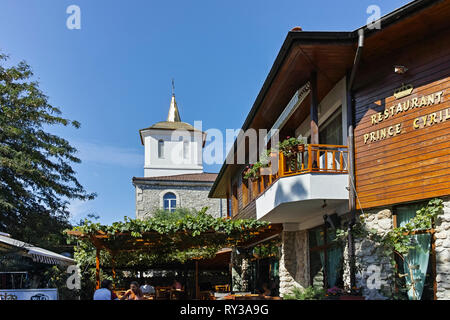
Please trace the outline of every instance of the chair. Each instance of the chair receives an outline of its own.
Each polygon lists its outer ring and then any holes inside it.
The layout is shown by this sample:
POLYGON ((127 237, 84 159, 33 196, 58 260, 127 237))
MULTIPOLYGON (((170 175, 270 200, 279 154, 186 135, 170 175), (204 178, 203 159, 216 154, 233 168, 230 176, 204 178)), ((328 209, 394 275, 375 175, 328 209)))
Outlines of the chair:
POLYGON ((159 287, 155 288, 155 299, 158 300, 169 300, 170 298, 171 291, 170 287, 159 287))
POLYGON ((230 285, 228 284, 224 284, 226 285, 216 285, 215 287, 215 291, 218 292, 229 292, 230 290, 230 285))

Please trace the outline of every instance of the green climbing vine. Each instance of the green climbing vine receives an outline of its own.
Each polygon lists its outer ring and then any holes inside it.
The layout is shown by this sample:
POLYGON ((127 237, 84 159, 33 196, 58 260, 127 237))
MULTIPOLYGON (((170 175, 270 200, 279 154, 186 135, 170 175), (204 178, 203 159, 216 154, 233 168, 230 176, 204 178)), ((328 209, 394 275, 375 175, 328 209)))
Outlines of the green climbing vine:
MULTIPOLYGON (((103 225, 86 220, 83 225, 75 227, 73 230, 82 232, 84 234, 95 234, 100 231, 108 235, 112 241, 124 233, 128 233, 135 238, 140 238, 143 234, 152 232, 167 236, 182 233, 187 234, 190 240, 200 243, 204 237, 203 233, 214 231, 218 236, 218 240, 236 238, 245 239, 251 237, 253 232, 260 228, 268 225, 268 222, 259 221, 252 219, 232 219, 216 218, 206 213, 207 209, 206 207, 199 211, 183 209, 179 209, 174 212, 168 212, 160 210, 156 211, 150 218, 144 219, 131 219, 126 216, 124 221, 116 222, 109 225, 103 225)), ((208 236, 208 240, 214 237, 208 236)), ((224 245, 228 244, 225 241, 224 245)))
MULTIPOLYGON (((376 229, 368 229, 365 224, 365 217, 361 215, 359 220, 353 227, 351 232, 354 239, 367 239, 371 241, 382 251, 384 255, 390 257, 391 266, 398 271, 398 267, 395 258, 397 256, 404 260, 412 250, 418 249, 418 244, 411 240, 411 234, 414 232, 428 230, 432 228, 439 215, 443 213, 443 199, 435 198, 429 201, 425 206, 416 211, 416 215, 409 222, 402 226, 396 227, 386 233, 380 234, 376 229)), ((338 229, 336 233, 336 240, 343 242, 347 240, 348 230, 338 229)), ((414 284, 414 280, 410 283, 414 284)))
MULTIPOLYGON (((151 266, 175 263, 184 263, 191 259, 212 259, 221 248, 235 245, 238 240, 245 240, 254 236, 260 229, 269 225, 269 223, 252 219, 241 219, 233 220, 214 217, 206 213, 207 207, 199 211, 180 208, 172 212, 157 209, 148 219, 132 219, 125 217, 124 221, 114 223, 110 225, 103 225, 87 220, 72 230, 88 235, 94 235, 101 232, 110 236, 103 241, 108 244, 109 248, 115 250, 114 263, 118 270, 139 270, 151 266), (138 241, 144 238, 148 240, 148 233, 158 245, 153 247, 149 250, 145 250, 138 247, 134 250, 123 251, 120 247, 123 234, 128 234, 125 240, 134 238, 138 241)), ((91 294, 95 284, 96 249, 89 239, 69 236, 70 242, 76 244, 74 257, 80 267, 82 276, 82 287, 91 294)), ((113 262, 111 252, 101 249, 100 258, 102 269, 102 278, 112 278, 111 269, 113 262)), ((121 280, 118 272, 116 282, 121 280)))

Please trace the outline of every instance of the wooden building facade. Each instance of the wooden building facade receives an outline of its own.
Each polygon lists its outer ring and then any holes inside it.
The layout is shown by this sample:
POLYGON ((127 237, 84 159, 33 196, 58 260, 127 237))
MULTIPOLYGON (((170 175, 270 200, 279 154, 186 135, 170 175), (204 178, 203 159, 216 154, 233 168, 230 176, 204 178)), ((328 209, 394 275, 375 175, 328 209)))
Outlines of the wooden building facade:
MULTIPOLYGON (((294 163, 282 153, 272 150, 269 167, 265 173, 253 179, 246 179, 244 175, 253 158, 248 146, 254 143, 247 136, 238 137, 211 190, 210 197, 227 198, 227 213, 230 218, 254 218, 282 224, 279 275, 281 296, 288 294, 294 285, 305 288, 320 283, 324 288, 360 286, 366 299, 382 299, 395 297, 395 280, 399 272, 390 266, 389 259, 379 252, 374 244, 349 236, 345 245, 340 249, 332 242, 337 229, 351 229, 355 221, 363 221, 366 227, 382 235, 406 223, 431 199, 442 199, 444 207, 441 215, 429 230, 422 230, 415 241, 421 244, 424 254, 412 253, 420 287, 405 293, 403 297, 411 299, 450 299, 450 106, 449 102, 450 68, 450 1, 416 0, 381 18, 379 29, 366 26, 350 32, 310 32, 295 28, 290 31, 242 128, 246 132, 250 129, 278 130, 280 142, 292 136, 305 138, 307 142, 296 147, 294 163), (376 269, 380 285, 374 289, 367 281, 376 269), (236 163, 238 151, 245 151, 245 163, 236 163)), ((272 149, 278 143, 270 136, 258 136, 258 143, 272 149)), ((409 264, 400 270, 407 273, 409 264)), ((262 149, 258 149, 256 157, 260 156, 262 149)))

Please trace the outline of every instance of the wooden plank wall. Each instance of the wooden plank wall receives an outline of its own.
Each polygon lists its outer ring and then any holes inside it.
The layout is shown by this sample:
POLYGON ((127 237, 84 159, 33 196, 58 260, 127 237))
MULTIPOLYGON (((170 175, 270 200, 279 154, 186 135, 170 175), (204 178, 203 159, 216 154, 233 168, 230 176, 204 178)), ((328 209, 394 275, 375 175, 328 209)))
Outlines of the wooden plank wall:
POLYGON ((450 30, 444 32, 433 35, 405 48, 400 52, 387 52, 386 56, 377 61, 365 61, 359 72, 363 76, 358 78, 355 95, 356 120, 355 133, 355 150, 356 188, 359 200, 357 207, 368 208, 389 205, 441 196, 450 195, 450 119, 421 128, 414 128, 414 119, 435 113, 437 118, 450 114, 450 30), (392 116, 378 123, 372 123, 372 115, 398 104, 421 96, 442 92, 441 103, 411 109, 392 116), (401 125, 400 133, 386 139, 376 141, 364 140, 370 132, 394 126, 393 133, 397 124, 401 125), (394 90, 404 85, 411 84, 414 89, 410 95, 397 99, 393 96, 394 90), (409 69, 405 75, 394 74, 393 65, 404 65, 409 69))
POLYGON ((248 182, 248 188, 243 186, 242 169, 231 179, 231 183, 237 187, 237 197, 235 198, 233 206, 234 208, 232 216, 233 219, 243 219, 256 218, 256 206, 255 195, 258 193, 253 189, 258 186, 257 183, 248 182), (244 196, 243 192, 246 192, 247 196, 244 196), (243 199, 246 198, 246 201, 243 199))

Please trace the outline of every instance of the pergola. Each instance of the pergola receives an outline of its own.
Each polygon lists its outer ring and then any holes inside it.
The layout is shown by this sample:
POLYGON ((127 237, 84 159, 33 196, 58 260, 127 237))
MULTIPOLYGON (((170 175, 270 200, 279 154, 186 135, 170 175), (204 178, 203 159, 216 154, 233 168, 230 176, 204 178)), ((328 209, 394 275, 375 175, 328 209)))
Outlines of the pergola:
MULTIPOLYGON (((111 270, 114 278, 116 277, 116 262, 115 257, 120 253, 138 251, 147 253, 162 252, 160 251, 169 252, 175 250, 185 250, 202 248, 206 248, 215 245, 223 248, 232 247, 249 247, 271 238, 279 234, 282 230, 282 224, 270 224, 252 229, 247 229, 231 234, 213 230, 205 231, 195 235, 188 231, 180 231, 173 233, 162 233, 154 231, 141 233, 139 236, 133 235, 129 232, 119 232, 112 234, 105 233, 104 231, 98 230, 92 233, 85 233, 75 230, 67 231, 67 234, 91 242, 96 249, 96 287, 100 288, 100 254, 101 250, 106 250, 111 254, 112 260, 111 270)), ((199 266, 199 262, 203 257, 192 258, 195 262, 196 288, 196 296, 198 299, 199 291, 198 278, 199 266)), ((224 250, 218 252, 219 254, 224 252, 224 250)))

